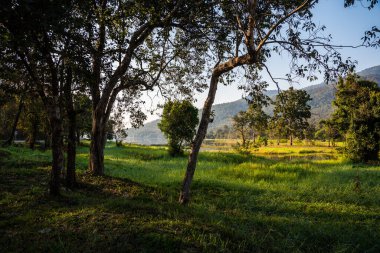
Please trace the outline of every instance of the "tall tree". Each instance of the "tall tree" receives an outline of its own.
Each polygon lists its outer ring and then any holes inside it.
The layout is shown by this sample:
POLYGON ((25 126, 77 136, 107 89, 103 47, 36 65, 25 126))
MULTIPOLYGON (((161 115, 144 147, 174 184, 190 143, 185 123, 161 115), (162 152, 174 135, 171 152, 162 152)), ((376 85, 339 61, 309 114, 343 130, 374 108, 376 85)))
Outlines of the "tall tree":
MULTIPOLYGON (((191 30, 193 24, 198 27, 197 21, 206 17, 199 14, 204 9, 199 7, 210 1, 111 1, 103 0, 89 3, 83 10, 84 22, 82 38, 87 45, 88 57, 88 72, 91 79, 88 83, 92 101, 92 122, 89 169, 93 175, 104 175, 104 156, 103 152, 106 138, 106 126, 116 100, 121 93, 127 103, 133 103, 142 91, 152 89, 160 83, 166 69, 174 70, 179 68, 198 73, 194 51, 190 53, 190 48, 194 48, 190 41, 191 37, 183 35, 191 30), (180 68, 186 64, 175 59, 187 58, 188 64, 195 64, 190 68, 180 68)), ((184 70, 177 78, 185 79, 187 74, 184 70)), ((173 77, 168 74, 166 81, 173 77)))
POLYGON ((290 139, 290 145, 293 145, 293 137, 302 137, 304 131, 309 125, 307 121, 311 116, 311 107, 308 103, 311 99, 309 94, 303 90, 297 90, 292 87, 291 86, 288 90, 280 92, 276 97, 274 103, 274 118, 279 118, 284 123, 283 126, 286 134, 290 139))
POLYGON ((66 36, 74 23, 72 19, 73 15, 72 1, 62 0, 52 2, 44 0, 28 1, 18 0, 20 1, 9 1, 1 4, 0 11, 0 21, 1 33, 3 40, 1 40, 1 47, 7 55, 16 55, 15 59, 18 63, 22 64, 30 83, 34 85, 34 89, 39 95, 43 103, 49 119, 50 129, 52 144, 52 167, 49 185, 51 195, 60 195, 60 182, 61 174, 63 170, 63 135, 62 89, 65 78, 62 69, 62 60, 64 56, 70 55, 65 49, 70 40, 66 36))
POLYGON ((349 75, 344 79, 340 79, 337 86, 337 90, 334 102, 336 109, 333 114, 333 118, 336 118, 341 130, 346 135, 346 155, 354 161, 361 161, 378 160, 378 156, 380 149, 380 89, 376 83, 370 81, 360 80, 356 75, 349 75))
POLYGON ((330 43, 329 37, 323 36, 324 27, 320 27, 313 23, 311 10, 319 2, 315 0, 293 1, 271 1, 251 0, 247 1, 236 0, 232 1, 220 1, 219 5, 215 7, 216 12, 220 15, 220 19, 214 21, 214 26, 223 26, 224 30, 223 40, 225 41, 224 46, 214 48, 216 63, 211 72, 208 96, 204 104, 201 121, 195 138, 193 142, 179 198, 180 203, 187 203, 190 198, 190 187, 194 174, 201 145, 206 134, 208 125, 210 121, 211 110, 219 81, 230 76, 235 68, 248 66, 252 69, 268 69, 265 64, 267 59, 271 57, 272 53, 288 53, 293 59, 291 63, 294 74, 315 79, 313 72, 321 67, 326 68, 325 78, 329 79, 333 70, 346 71, 349 64, 342 62, 341 56, 330 43))

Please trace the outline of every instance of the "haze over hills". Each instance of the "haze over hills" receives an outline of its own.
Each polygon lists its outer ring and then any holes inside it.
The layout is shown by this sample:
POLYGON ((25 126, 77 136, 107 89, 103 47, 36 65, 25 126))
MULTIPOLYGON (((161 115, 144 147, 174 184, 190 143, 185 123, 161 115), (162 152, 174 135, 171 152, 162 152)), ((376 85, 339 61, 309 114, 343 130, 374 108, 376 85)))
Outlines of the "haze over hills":
MULTIPOLYGON (((315 85, 302 88, 309 93, 312 99, 310 103, 312 114, 310 121, 317 124, 321 119, 328 118, 333 111, 332 102, 334 98, 335 88, 332 84, 327 85, 323 83, 315 85)), ((243 99, 239 99, 239 100, 227 103, 219 104, 212 106, 215 113, 214 121, 209 126, 209 130, 214 130, 226 125, 230 126, 232 123, 232 117, 240 111, 246 110, 248 106, 247 102, 243 99)), ((159 129, 158 130, 157 123, 161 120, 155 120, 145 124, 144 127, 137 129, 129 129, 128 134, 127 141, 142 144, 162 144, 167 142, 159 129)), ((358 75, 366 79, 374 81, 380 85, 380 65, 378 66, 372 67, 359 72, 358 75)), ((268 90, 267 95, 273 98, 278 94, 277 90, 268 90)), ((272 114, 272 108, 270 107, 265 109, 268 114, 272 114)), ((199 118, 201 113, 199 109, 199 118)))

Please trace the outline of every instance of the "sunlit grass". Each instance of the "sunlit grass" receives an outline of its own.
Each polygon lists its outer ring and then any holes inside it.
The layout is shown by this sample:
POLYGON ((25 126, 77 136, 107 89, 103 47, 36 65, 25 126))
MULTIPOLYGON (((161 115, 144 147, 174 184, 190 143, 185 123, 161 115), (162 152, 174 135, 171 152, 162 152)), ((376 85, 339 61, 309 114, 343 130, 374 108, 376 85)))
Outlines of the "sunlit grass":
POLYGON ((135 145, 116 147, 111 142, 105 150, 105 167, 108 178, 92 177, 84 173, 88 163, 88 148, 82 147, 78 149, 77 164, 82 187, 74 191, 63 189, 63 199, 51 199, 46 194, 49 167, 50 153, 19 148, 0 149, 2 156, 0 174, 0 229, 3 233, 0 243, 3 252, 39 251, 76 252, 91 252, 95 251, 110 252, 126 251, 139 252, 359 252, 380 252, 380 166, 353 165, 340 156, 334 148, 297 146, 293 147, 263 147, 249 156, 239 155, 230 150, 226 152, 201 152, 192 187, 192 200, 188 208, 177 204, 179 190, 187 163, 187 157, 171 158, 164 147, 147 147, 135 145))

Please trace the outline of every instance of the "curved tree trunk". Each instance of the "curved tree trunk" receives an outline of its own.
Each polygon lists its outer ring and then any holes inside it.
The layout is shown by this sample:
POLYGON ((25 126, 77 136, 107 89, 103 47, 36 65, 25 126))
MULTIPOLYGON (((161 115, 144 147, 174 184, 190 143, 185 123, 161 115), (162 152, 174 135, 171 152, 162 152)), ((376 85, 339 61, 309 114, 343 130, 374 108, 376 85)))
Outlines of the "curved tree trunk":
POLYGON ((254 61, 256 59, 249 54, 245 54, 245 55, 232 58, 225 62, 216 64, 213 70, 212 75, 210 82, 210 86, 207 98, 205 102, 199 127, 194 140, 193 139, 191 151, 189 156, 188 163, 180 194, 179 201, 182 204, 187 204, 190 199, 190 187, 194 174, 196 168, 197 160, 200 148, 205 137, 207 132, 208 125, 210 121, 211 110, 213 105, 217 88, 219 77, 223 74, 239 66, 247 64, 252 64, 254 61))
POLYGON ((8 146, 14 143, 15 134, 19 119, 24 105, 23 97, 21 97, 19 103, 18 110, 15 117, 12 127, 10 136, 9 137, 5 143, 2 145, 7 146, 8 146))
POLYGON ((188 163, 185 176, 183 180, 182 186, 180 194, 179 201, 182 204, 187 204, 190 199, 190 187, 194 174, 197 162, 197 160, 200 148, 203 141, 207 132, 207 128, 210 121, 210 117, 212 106, 214 101, 218 83, 219 75, 213 73, 210 83, 210 87, 209 91, 208 96, 205 102, 199 127, 195 138, 192 144, 191 152, 189 156, 188 163))

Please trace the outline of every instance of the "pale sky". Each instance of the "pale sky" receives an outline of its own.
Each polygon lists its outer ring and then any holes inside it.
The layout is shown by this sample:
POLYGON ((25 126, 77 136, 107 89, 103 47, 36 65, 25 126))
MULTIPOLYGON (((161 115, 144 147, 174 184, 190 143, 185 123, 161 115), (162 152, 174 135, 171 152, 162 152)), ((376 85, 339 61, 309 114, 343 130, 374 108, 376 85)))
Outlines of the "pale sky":
MULTIPOLYGON (((362 6, 360 3, 355 6, 348 8, 343 8, 343 0, 322 0, 313 11, 314 15, 314 21, 318 24, 327 26, 326 34, 331 34, 333 38, 333 43, 341 45, 360 45, 365 30, 369 30, 372 26, 376 26, 380 27, 380 4, 370 11, 362 6)), ((345 48, 340 51, 344 57, 350 57, 354 60, 358 60, 357 71, 374 66, 380 65, 380 49, 368 48, 345 48)), ((222 103, 231 102, 242 98, 242 91, 236 88, 241 80, 237 79, 234 84, 227 86, 219 85, 214 104, 218 104, 222 103)), ((270 59, 267 65, 271 71, 273 76, 282 77, 289 71, 288 63, 289 59, 285 56, 275 56, 270 59)), ((195 104, 198 108, 202 108, 205 99, 207 95, 208 89, 204 92, 195 94, 196 102, 195 104)), ((322 77, 312 83, 308 81, 301 82, 303 83, 294 85, 297 89, 314 84, 324 82, 322 77)), ((262 73, 263 77, 270 85, 268 89, 276 89, 276 87, 266 74, 262 73)), ((148 113, 148 119, 146 122, 159 118, 157 114, 152 115, 148 113)), ((285 89, 290 85, 286 83, 280 83, 281 89, 285 89)))

